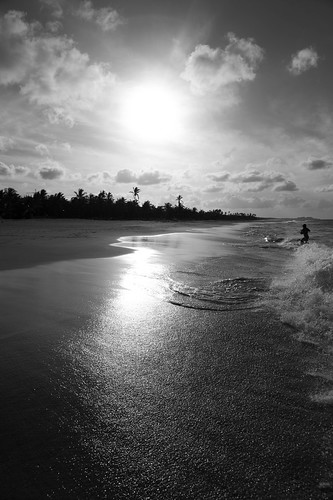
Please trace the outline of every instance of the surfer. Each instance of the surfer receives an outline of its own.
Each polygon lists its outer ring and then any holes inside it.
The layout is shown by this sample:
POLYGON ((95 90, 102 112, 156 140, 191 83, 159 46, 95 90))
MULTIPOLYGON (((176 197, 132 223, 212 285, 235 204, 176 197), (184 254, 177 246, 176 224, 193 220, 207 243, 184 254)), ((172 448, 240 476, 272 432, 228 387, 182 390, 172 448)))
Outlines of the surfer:
POLYGON ((309 238, 309 234, 310 230, 306 225, 307 224, 303 224, 303 228, 300 232, 302 235, 303 233, 303 238, 299 241, 301 241, 301 244, 308 243, 309 238))

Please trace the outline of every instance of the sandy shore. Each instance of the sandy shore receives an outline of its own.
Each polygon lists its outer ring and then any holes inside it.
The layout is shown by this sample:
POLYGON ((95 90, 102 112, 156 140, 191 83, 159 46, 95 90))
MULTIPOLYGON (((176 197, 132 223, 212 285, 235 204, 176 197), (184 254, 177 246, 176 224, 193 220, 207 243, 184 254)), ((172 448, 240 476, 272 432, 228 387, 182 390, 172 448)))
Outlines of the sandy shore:
POLYGON ((114 221, 70 219, 32 219, 30 220, 6 220, 0 224, 0 247, 1 251, 0 270, 24 268, 57 261, 78 259, 111 257, 128 253, 128 249, 112 246, 120 237, 138 235, 162 234, 195 230, 202 227, 209 227, 221 225, 233 225, 235 221, 196 221, 188 223, 167 221, 114 221))

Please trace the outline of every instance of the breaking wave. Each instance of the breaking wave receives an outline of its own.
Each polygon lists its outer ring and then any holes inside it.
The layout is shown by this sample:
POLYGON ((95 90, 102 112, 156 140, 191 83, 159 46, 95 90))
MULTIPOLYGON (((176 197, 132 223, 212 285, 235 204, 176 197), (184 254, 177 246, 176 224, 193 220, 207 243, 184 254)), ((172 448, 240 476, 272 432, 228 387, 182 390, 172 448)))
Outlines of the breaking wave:
POLYGON ((265 304, 277 311, 282 321, 298 330, 300 335, 305 340, 333 349, 333 253, 332 248, 314 243, 300 247, 296 250, 282 278, 274 278, 268 297, 265 304))

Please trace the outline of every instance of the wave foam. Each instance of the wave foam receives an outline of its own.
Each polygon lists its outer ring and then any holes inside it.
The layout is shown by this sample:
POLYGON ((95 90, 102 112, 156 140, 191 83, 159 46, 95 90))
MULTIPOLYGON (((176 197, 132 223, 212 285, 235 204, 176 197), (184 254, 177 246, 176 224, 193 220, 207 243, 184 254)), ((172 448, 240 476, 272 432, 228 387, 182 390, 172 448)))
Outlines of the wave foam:
POLYGON ((304 339, 320 344, 333 345, 333 253, 331 248, 314 243, 300 247, 294 252, 294 257, 284 276, 272 282, 269 297, 264 303, 277 311, 282 321, 301 331, 304 339))

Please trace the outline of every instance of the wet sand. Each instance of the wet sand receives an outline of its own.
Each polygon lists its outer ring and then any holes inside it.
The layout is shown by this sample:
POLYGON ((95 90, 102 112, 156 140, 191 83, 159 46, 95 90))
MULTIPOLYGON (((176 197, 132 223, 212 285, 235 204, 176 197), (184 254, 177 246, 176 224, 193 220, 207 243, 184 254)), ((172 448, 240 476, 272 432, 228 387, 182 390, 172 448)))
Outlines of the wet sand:
POLYGON ((110 246, 112 243, 116 243, 119 237, 160 234, 195 230, 202 227, 225 226, 232 226, 239 223, 221 222, 191 222, 185 223, 168 221, 164 222, 148 221, 111 221, 68 219, 64 220, 58 219, 31 219, 29 220, 4 220, 0 225, 0 249, 1 253, 0 270, 8 269, 23 268, 50 262, 77 259, 111 257, 128 253, 126 249, 110 246))
MULTIPOLYGON (((0 382, 2 401, 0 436, 3 456, 0 488, 1 498, 108 499, 302 499, 330 498, 325 485, 329 475, 323 450, 323 440, 331 426, 331 416, 327 409, 314 404, 308 396, 315 382, 306 372, 313 356, 313 348, 294 341, 289 330, 265 311, 235 311, 225 312, 199 311, 175 306, 167 301, 152 278, 157 272, 163 277, 168 271, 168 262, 139 252, 120 255, 118 247, 109 247, 110 237, 164 232, 157 223, 120 223, 114 233, 107 226, 95 236, 93 224, 84 230, 73 223, 70 232, 60 224, 52 240, 44 229, 45 244, 41 245, 41 233, 23 243, 22 230, 15 232, 20 248, 39 248, 42 266, 28 267, 37 261, 36 255, 17 260, 16 254, 8 251, 0 276, 0 296, 2 307, 0 382), (85 260, 73 260, 82 254, 76 248, 86 242, 85 260), (56 255, 43 253, 52 246, 60 249, 56 255), (104 251, 92 258, 95 247, 101 244, 104 251), (75 241, 75 251, 64 243, 66 239, 75 241)), ((165 232, 176 232, 175 225, 171 224, 165 232)))

